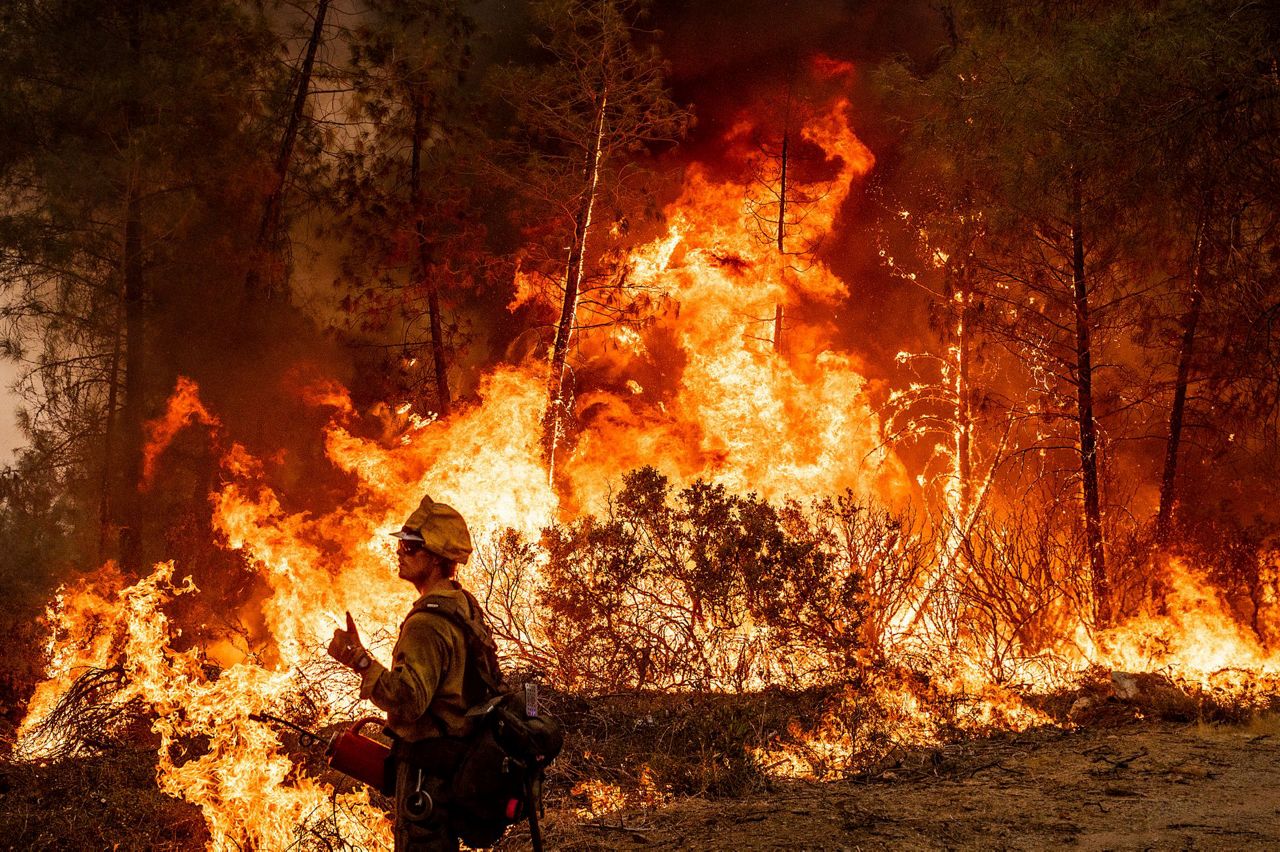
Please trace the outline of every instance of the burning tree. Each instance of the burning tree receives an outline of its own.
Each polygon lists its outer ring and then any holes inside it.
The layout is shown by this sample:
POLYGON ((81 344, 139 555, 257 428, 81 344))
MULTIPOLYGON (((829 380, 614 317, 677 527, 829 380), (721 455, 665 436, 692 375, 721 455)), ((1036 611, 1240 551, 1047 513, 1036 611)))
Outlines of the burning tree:
MULTIPOLYGON (((745 204, 755 226, 757 239, 775 249, 781 275, 792 266, 803 267, 813 263, 825 230, 808 226, 805 220, 821 206, 821 201, 832 188, 827 178, 832 170, 825 151, 804 135, 804 128, 813 122, 811 98, 816 97, 816 87, 810 80, 802 92, 799 62, 794 59, 781 100, 768 110, 762 110, 750 132, 758 150, 752 166, 745 204)), ((785 306, 779 302, 774 311, 772 340, 775 351, 784 352, 784 334, 787 321, 785 306)), ((804 69, 807 75, 826 83, 831 70, 823 63, 814 62, 804 69)), ((837 66, 836 77, 843 70, 837 66)))
POLYGON ((537 39, 536 46, 547 54, 545 62, 527 69, 513 69, 500 76, 499 88, 514 110, 519 134, 515 149, 523 159, 518 171, 505 173, 532 206, 530 222, 543 222, 537 229, 548 249, 545 255, 531 254, 523 269, 559 295, 550 360, 545 440, 549 467, 554 472, 556 452, 572 402, 564 389, 570 342, 579 327, 579 309, 585 304, 598 321, 610 322, 626 307, 608 296, 609 284, 589 286, 593 255, 599 254, 592 241, 598 204, 607 198, 617 213, 613 227, 621 225, 622 200, 636 174, 634 158, 649 145, 678 139, 690 117, 670 101, 663 84, 664 65, 655 47, 640 44, 646 35, 636 28, 637 7, 612 0, 550 0, 535 6, 535 21, 547 34, 537 39))
POLYGON ((746 204, 758 231, 758 237, 775 248, 780 255, 795 257, 801 264, 818 249, 820 234, 804 226, 805 220, 830 188, 817 178, 827 154, 802 136, 802 131, 814 118, 810 101, 811 93, 799 91, 799 70, 794 63, 779 103, 773 105, 750 131, 761 156, 753 169, 746 204))
MULTIPOLYGON (((1114 54, 1115 42, 1138 43, 1151 21, 1125 8, 1086 23, 1074 9, 1041 17, 1007 5, 962 6, 949 6, 951 45, 939 67, 911 83, 900 77, 890 85, 907 97, 914 149, 932 169, 940 187, 908 217, 942 267, 949 367, 961 504, 972 506, 974 394, 986 395, 1015 427, 1009 460, 1033 478, 1054 472, 1027 460, 1028 452, 1048 460, 1061 453, 1069 424, 1092 603, 1100 625, 1120 617, 1123 591, 1115 588, 1104 545, 1109 523, 1119 531, 1128 494, 1107 495, 1107 477, 1134 463, 1121 452, 1124 440, 1152 417, 1159 394, 1144 377, 1154 368, 1137 357, 1154 312, 1163 311, 1158 269, 1166 265, 1161 231, 1182 227, 1203 213, 1187 213, 1175 227, 1162 214, 1205 202, 1204 192, 1169 186, 1170 176, 1189 174, 1149 151, 1186 151, 1186 144, 1158 134, 1195 134, 1196 119, 1165 124, 1161 118, 1181 104, 1188 86, 1170 44, 1144 43, 1142 59, 1114 54), (975 346, 994 344, 1011 357, 989 374, 989 388, 974 389, 972 368, 975 346), (1132 87, 1121 95, 1096 89, 1098 79, 1132 87)), ((1190 350, 1199 309, 1193 297, 1182 317, 1177 375, 1173 382, 1158 525, 1167 528, 1190 350)), ((1174 12, 1156 28, 1168 33, 1200 31, 1203 21, 1174 12)), ((1195 270, 1204 256, 1179 249, 1176 267, 1195 270)), ((1215 50, 1247 50, 1245 40, 1229 41, 1215 50)), ((1008 434, 998 421, 995 436, 1008 434)))

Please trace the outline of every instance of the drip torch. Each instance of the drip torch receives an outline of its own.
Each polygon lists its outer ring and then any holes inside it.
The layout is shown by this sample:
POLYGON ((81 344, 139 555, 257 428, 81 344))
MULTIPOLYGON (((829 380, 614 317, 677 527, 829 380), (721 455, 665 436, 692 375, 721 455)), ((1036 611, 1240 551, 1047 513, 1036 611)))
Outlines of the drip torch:
MULTIPOLYGON (((390 747, 361 733, 364 727, 371 724, 381 725, 383 720, 377 717, 364 717, 352 723, 328 738, 325 753, 331 767, 389 796, 395 782, 391 773, 390 747)), ((322 742, 326 738, 302 726, 274 715, 265 713, 255 713, 248 717, 255 721, 278 724, 298 733, 303 748, 311 748, 322 742)))

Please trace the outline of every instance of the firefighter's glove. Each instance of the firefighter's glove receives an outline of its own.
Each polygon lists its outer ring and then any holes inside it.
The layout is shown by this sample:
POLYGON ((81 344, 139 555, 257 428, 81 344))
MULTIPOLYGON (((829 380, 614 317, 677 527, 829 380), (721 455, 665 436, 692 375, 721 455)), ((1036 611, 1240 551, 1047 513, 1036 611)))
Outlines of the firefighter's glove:
POLYGON ((355 623, 349 611, 346 614, 346 629, 335 629, 333 637, 328 647, 327 652, 330 656, 343 665, 362 673, 368 668, 372 660, 361 643, 355 623))

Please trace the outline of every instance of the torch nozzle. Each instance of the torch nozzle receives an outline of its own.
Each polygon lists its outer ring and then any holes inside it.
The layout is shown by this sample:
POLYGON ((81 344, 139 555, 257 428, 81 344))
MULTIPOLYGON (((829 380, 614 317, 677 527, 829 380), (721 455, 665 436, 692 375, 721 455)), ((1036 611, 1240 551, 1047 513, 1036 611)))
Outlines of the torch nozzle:
POLYGON ((302 726, 277 716, 265 713, 254 713, 249 715, 250 719, 258 722, 279 724, 292 730, 300 735, 300 745, 304 748, 310 748, 320 743, 323 738, 319 735, 302 726))

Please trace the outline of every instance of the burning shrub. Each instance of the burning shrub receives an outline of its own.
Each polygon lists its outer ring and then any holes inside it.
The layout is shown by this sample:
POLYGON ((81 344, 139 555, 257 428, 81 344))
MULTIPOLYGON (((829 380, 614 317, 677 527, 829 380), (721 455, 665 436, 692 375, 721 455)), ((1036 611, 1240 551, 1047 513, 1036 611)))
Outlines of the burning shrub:
POLYGON ((476 539, 472 563, 478 570, 476 574, 480 581, 473 590, 485 607, 493 632, 501 647, 508 666, 521 670, 542 672, 551 670, 554 664, 544 646, 534 592, 539 586, 539 574, 542 555, 537 545, 527 540, 517 530, 506 528, 491 538, 476 539))
MULTIPOLYGON (((857 644, 877 656, 884 656, 884 641, 894 633, 892 629, 917 598, 920 584, 935 558, 935 548, 910 511, 896 513, 847 492, 839 497, 816 500, 807 510, 795 501, 788 504, 782 517, 790 534, 811 539, 834 563, 835 575, 857 579, 858 592, 855 602, 860 633, 857 644)), ((813 587, 808 592, 809 605, 821 624, 837 624, 847 619, 848 596, 824 597, 821 587, 813 587)), ((849 649, 854 643, 843 638, 844 631, 815 629, 808 640, 830 643, 839 636, 839 645, 849 649)))
POLYGON ((77 755, 94 753, 118 747, 130 740, 130 735, 149 728, 145 703, 135 697, 120 701, 119 696, 125 689, 126 674, 120 665, 109 668, 88 668, 76 678, 43 718, 28 731, 24 739, 24 749, 44 760, 62 760, 77 755))
MULTIPOLYGON (((1180 540, 1175 552, 1188 564, 1205 567, 1211 584, 1223 591, 1234 615, 1255 634, 1265 648, 1280 647, 1280 629, 1276 615, 1278 582, 1280 563, 1280 525, 1259 519, 1210 518, 1185 519, 1179 524, 1180 540)), ((1170 578, 1161 575, 1158 582, 1167 587, 1170 578)))
MULTIPOLYGON (((978 519, 962 541, 957 558, 958 565, 956 639, 970 649, 981 652, 977 659, 995 683, 1005 683, 1025 672, 1030 658, 1059 639, 1064 618, 1062 603, 1072 599, 1071 578, 1082 573, 1074 568, 1074 555, 1083 551, 1072 547, 1072 540, 1063 537, 1053 515, 1029 511, 1013 511, 998 520, 985 516, 978 519)), ((1070 611, 1079 611, 1077 602, 1070 611)))
POLYGON ((743 689, 766 682, 807 682, 820 672, 850 665, 860 642, 862 567, 836 553, 834 528, 817 526, 795 505, 780 510, 755 495, 732 495, 724 487, 700 480, 674 494, 668 479, 650 467, 624 475, 622 489, 608 501, 603 517, 589 516, 544 530, 543 542, 548 560, 541 600, 556 627, 549 639, 558 668, 569 685, 613 691, 646 688, 743 689))

